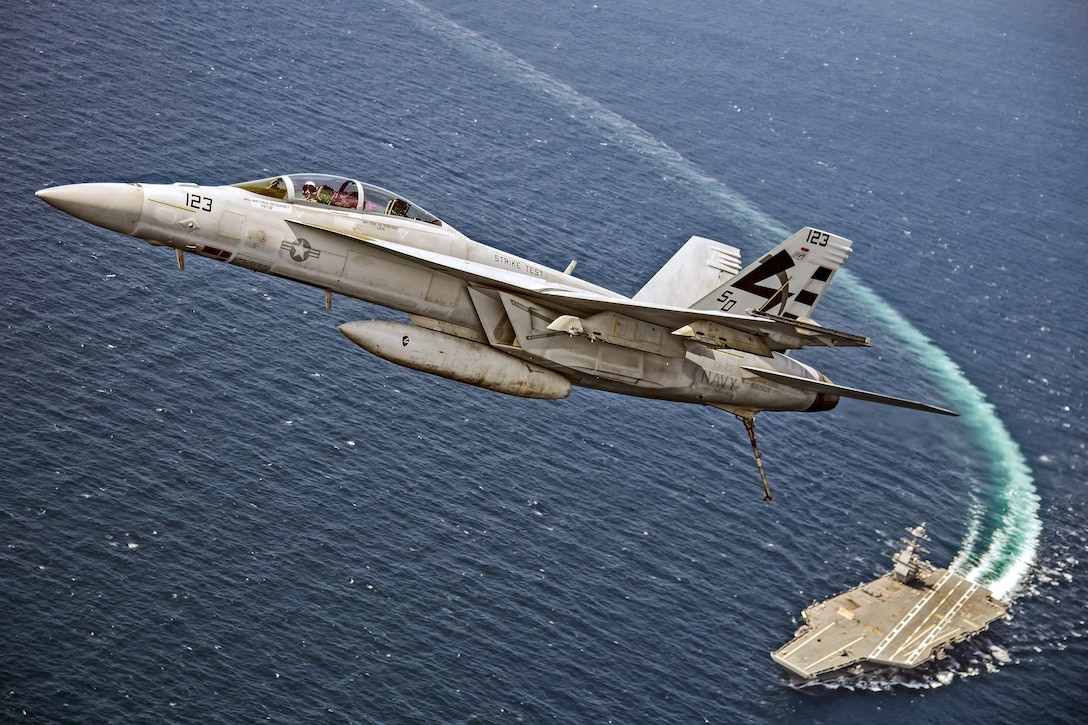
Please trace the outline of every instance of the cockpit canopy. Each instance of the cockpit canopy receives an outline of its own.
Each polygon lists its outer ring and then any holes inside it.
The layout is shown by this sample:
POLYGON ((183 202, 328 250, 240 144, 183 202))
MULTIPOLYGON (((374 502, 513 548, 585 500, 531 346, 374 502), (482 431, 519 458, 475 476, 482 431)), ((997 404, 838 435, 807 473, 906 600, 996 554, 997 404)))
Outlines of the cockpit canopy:
POLYGON ((409 201, 385 189, 343 177, 323 174, 294 174, 238 183, 233 185, 247 191, 287 202, 331 207, 349 210, 398 216, 434 224, 441 224, 438 218, 409 201))

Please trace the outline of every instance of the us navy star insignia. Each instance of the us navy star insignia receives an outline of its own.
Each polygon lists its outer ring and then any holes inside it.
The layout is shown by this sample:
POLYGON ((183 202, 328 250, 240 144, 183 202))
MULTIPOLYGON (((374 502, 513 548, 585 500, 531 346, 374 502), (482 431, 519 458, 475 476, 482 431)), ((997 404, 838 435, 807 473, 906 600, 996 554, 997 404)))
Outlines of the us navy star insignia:
POLYGON ((292 259, 297 262, 302 262, 312 257, 316 258, 320 257, 320 250, 313 249, 308 240, 302 238, 298 238, 294 240, 286 240, 281 243, 281 249, 288 252, 292 259))

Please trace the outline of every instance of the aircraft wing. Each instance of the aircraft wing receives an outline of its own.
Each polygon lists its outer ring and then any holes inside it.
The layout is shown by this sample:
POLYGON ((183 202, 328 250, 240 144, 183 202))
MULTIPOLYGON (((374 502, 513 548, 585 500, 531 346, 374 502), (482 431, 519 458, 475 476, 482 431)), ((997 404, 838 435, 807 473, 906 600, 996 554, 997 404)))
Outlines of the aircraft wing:
POLYGON ((745 315, 708 310, 698 310, 649 304, 622 297, 613 298, 594 295, 575 288, 553 288, 540 292, 555 308, 561 301, 587 314, 605 311, 623 315, 668 328, 680 334, 698 339, 711 347, 736 347, 735 338, 728 333, 732 330, 761 339, 770 351, 782 352, 809 346, 844 347, 869 346, 870 342, 867 337, 823 327, 817 324, 761 312, 745 315))
POLYGON ((289 225, 305 234, 312 243, 319 242, 322 235, 344 238, 465 281, 476 286, 512 292, 564 314, 585 317, 604 312, 627 316, 698 340, 711 347, 738 347, 738 339, 756 341, 756 347, 766 351, 783 351, 810 346, 844 347, 869 345, 869 338, 827 328, 808 322, 765 313, 742 315, 711 310, 700 310, 651 304, 616 295, 610 295, 494 267, 444 254, 377 239, 349 234, 312 223, 289 221, 289 225))

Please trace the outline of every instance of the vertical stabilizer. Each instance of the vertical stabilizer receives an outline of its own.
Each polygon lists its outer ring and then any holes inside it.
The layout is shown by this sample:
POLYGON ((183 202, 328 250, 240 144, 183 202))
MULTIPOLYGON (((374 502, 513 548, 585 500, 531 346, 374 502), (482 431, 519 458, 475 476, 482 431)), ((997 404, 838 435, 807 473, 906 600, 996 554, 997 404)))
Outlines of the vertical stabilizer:
POLYGON ((741 263, 739 250, 734 247, 694 235, 673 256, 636 294, 633 299, 640 302, 686 308, 691 306, 732 278, 739 272, 741 263))
POLYGON ((835 272, 845 261, 851 249, 851 242, 844 238, 806 226, 735 276, 694 303, 692 307, 696 309, 717 310, 739 314, 758 311, 791 318, 809 318, 820 298, 829 285, 835 272))

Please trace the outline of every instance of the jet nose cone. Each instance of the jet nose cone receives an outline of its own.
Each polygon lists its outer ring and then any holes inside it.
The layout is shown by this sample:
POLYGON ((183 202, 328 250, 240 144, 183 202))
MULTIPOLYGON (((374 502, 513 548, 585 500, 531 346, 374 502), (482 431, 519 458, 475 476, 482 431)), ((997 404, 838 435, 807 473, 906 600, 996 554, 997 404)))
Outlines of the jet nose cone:
POLYGON ((129 235, 134 232, 141 215, 144 199, 143 191, 138 185, 118 183, 88 183, 66 185, 37 190, 36 195, 51 205, 71 215, 101 227, 129 235))

